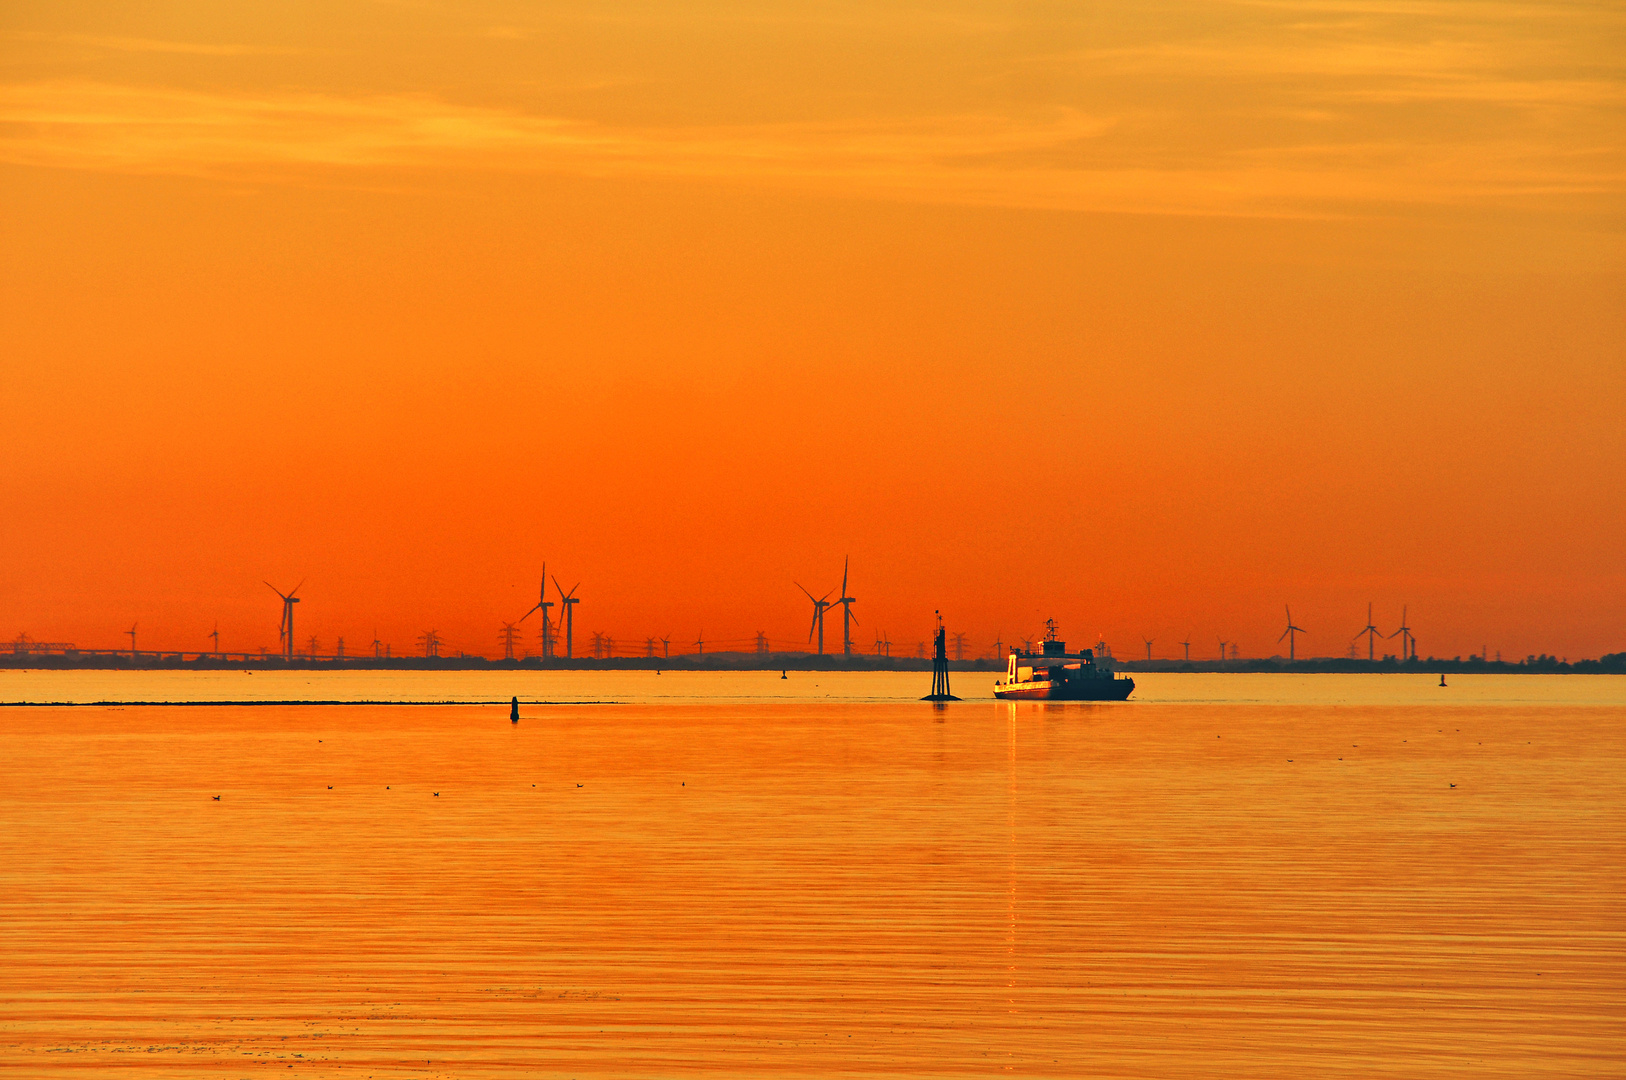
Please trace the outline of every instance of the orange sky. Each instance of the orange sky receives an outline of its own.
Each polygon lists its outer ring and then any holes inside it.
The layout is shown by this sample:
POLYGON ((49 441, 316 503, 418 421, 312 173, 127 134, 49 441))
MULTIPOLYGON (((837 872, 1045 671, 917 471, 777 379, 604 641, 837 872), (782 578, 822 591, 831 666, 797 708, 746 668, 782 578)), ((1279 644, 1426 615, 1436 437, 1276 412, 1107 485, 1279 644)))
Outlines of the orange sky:
POLYGON ((0 14, 0 348, 0 634, 112 647, 139 620, 143 647, 203 648, 217 618, 225 649, 275 647, 278 604, 260 581, 306 582, 298 632, 407 649, 424 628, 477 653, 529 605, 542 559, 582 590, 577 635, 800 639, 810 613, 791 581, 831 589, 849 552, 865 650, 881 630, 911 649, 940 606, 973 649, 1034 632, 1052 614, 1074 641, 1104 634, 1122 656, 1237 640, 1245 655, 1270 655, 1290 602, 1310 654, 1343 655, 1371 600, 1386 633, 1406 603, 1425 654, 1592 655, 1626 649, 1626 214, 1626 13, 1604 4, 1305 0, 1059 5, 356 3, 7 4, 0 14))

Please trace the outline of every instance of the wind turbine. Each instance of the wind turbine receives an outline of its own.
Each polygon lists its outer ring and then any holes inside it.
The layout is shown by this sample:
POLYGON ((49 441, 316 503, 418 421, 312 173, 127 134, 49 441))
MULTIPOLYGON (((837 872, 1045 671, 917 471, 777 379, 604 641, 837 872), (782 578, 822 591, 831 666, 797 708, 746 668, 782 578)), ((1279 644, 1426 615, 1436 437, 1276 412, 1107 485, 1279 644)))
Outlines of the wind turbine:
POLYGON ((1372 605, 1369 601, 1368 619, 1367 624, 1363 630, 1356 634, 1354 640, 1358 640, 1359 636, 1367 636, 1369 647, 1369 662, 1375 658, 1375 651, 1374 646, 1375 638, 1381 634, 1372 622, 1372 605))
POLYGON ((1290 661, 1296 660, 1296 634, 1305 632, 1302 628, 1298 628, 1293 622, 1289 606, 1284 606, 1287 613, 1287 627, 1278 639, 1278 644, 1284 638, 1288 639, 1290 648, 1290 661))
POLYGON ((1402 639, 1402 660, 1415 659, 1415 639, 1412 635, 1408 625, 1407 608, 1403 604, 1403 613, 1400 628, 1387 637, 1392 638, 1400 635, 1402 639))
POLYGON ((131 629, 125 632, 131 639, 131 652, 132 660, 136 659, 136 632, 138 623, 133 623, 131 629))
POLYGON ((696 643, 698 655, 703 656, 704 654, 704 646, 705 642, 703 636, 703 629, 697 637, 696 643))
POLYGON ((213 639, 214 646, 213 653, 219 654, 219 640, 218 621, 216 621, 214 630, 208 635, 213 639))
POLYGON ((375 652, 375 660, 381 658, 382 653, 381 652, 382 644, 381 640, 377 637, 376 628, 375 629, 375 635, 372 641, 372 646, 375 652))
POLYGON ((806 594, 812 603, 814 608, 812 623, 810 628, 809 641, 813 640, 815 630, 817 631, 818 647, 818 655, 824 655, 824 615, 827 608, 835 605, 827 601, 828 591, 823 597, 815 598, 806 588, 795 582, 798 588, 806 594))
POLYGON ((1146 646, 1148 663, 1152 660, 1152 647, 1154 639, 1147 638, 1143 636, 1143 641, 1146 646))
POLYGON ((661 637, 661 639, 663 650, 663 659, 670 659, 670 635, 661 637))
POLYGON ((851 625, 858 621, 851 611, 851 604, 856 602, 855 598, 846 595, 850 560, 850 556, 844 559, 844 567, 840 598, 829 606, 843 605, 843 635, 844 655, 850 656, 852 652, 852 641, 850 633, 851 625))
POLYGON ((1190 647, 1189 634, 1188 631, 1187 639, 1178 643, 1184 647, 1184 660, 1189 663, 1190 659, 1189 652, 1190 647))
POLYGON ((293 619, 293 605, 301 601, 297 596, 298 588, 302 587, 303 581, 286 595, 266 581, 267 586, 283 600, 283 607, 281 619, 279 625, 279 640, 284 660, 291 661, 294 654, 293 619))
POLYGON ((541 610, 543 619, 542 634, 543 659, 551 658, 554 649, 551 620, 549 616, 549 609, 553 606, 553 602, 546 600, 546 582, 547 578, 546 565, 544 562, 540 590, 540 596, 538 604, 521 616, 519 622, 523 622, 532 613, 541 610))
POLYGON ((1220 661, 1223 663, 1226 659, 1226 648, 1230 643, 1222 638, 1217 638, 1220 649, 1220 661))
POLYGON ((576 590, 580 586, 580 581, 567 594, 554 576, 555 586, 561 597, 562 614, 565 622, 567 641, 567 658, 573 657, 573 605, 580 603, 580 599, 575 597, 576 590))

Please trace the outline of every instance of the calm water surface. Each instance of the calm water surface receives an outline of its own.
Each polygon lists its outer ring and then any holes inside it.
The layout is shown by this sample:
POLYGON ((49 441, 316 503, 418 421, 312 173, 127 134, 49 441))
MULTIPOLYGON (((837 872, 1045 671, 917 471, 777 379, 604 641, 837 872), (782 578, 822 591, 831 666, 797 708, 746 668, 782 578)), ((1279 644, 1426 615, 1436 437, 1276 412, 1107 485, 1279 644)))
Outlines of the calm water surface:
MULTIPOLYGON (((1137 676, 1137 701, 1097 705, 918 704, 927 675, 386 674, 5 673, 0 701, 599 699, 608 705, 526 705, 516 726, 498 706, 109 706, 0 708, 0 1070, 16 1076, 651 1077, 690 1075, 1237 1077, 1621 1076, 1626 1045, 1626 678, 1453 677, 1447 690, 1410 676, 1137 676)), ((955 676, 961 694, 982 693, 992 676, 955 676)))

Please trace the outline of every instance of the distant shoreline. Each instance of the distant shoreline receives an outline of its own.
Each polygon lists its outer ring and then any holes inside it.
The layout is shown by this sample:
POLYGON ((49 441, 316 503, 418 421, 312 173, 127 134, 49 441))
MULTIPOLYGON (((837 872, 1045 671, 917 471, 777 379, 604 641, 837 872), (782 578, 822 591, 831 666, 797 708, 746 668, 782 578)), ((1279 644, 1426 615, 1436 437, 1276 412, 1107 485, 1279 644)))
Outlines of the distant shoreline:
MULTIPOLYGON (((23 670, 300 671, 328 671, 701 671, 930 672, 930 659, 802 654, 723 653, 665 658, 642 657, 497 660, 477 656, 372 658, 296 658, 289 662, 280 657, 225 658, 208 654, 145 652, 133 656, 115 653, 41 654, 0 652, 0 669, 23 670)), ((1573 661, 1542 655, 1516 661, 1485 661, 1476 657, 1362 661, 1343 658, 1313 658, 1297 660, 1270 658, 1217 661, 1143 660, 1114 662, 1120 672, 1194 673, 1461 674, 1626 674, 1626 652, 1573 661)), ((1003 673, 1004 665, 990 658, 948 661, 951 672, 1003 673)))

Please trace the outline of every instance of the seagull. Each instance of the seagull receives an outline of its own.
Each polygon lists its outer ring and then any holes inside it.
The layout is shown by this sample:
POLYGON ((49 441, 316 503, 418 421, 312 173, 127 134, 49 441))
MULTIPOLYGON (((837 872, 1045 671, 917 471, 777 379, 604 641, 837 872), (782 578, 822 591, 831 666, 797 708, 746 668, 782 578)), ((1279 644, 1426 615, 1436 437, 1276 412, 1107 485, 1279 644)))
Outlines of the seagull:
POLYGON ((580 783, 575 784, 578 788, 582 788, 584 785, 580 783))
POLYGON ((216 795, 212 797, 213 801, 220 801, 222 796, 216 795))
POLYGON ((327 790, 333 790, 333 786, 331 785, 327 785, 327 790))
POLYGON ((434 792, 432 793, 434 797, 439 797, 440 793, 438 792, 434 792))
POLYGON ((1450 788, 1455 788, 1457 785, 1455 783, 1451 783, 1449 784, 1450 788))

